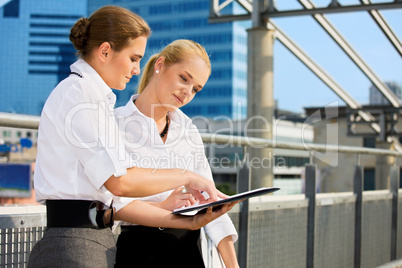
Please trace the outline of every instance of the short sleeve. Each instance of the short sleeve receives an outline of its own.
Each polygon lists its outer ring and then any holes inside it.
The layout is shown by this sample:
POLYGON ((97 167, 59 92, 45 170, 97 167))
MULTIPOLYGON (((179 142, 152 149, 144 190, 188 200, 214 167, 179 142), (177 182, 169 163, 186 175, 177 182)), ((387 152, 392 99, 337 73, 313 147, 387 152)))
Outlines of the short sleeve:
POLYGON ((79 160, 84 168, 84 171, 93 185, 99 189, 111 175, 120 176, 126 174, 125 154, 124 143, 119 134, 116 121, 113 113, 113 109, 105 96, 99 91, 85 91, 84 88, 92 88, 97 87, 90 82, 81 80, 73 84, 59 102, 53 102, 58 107, 47 107, 52 111, 56 111, 53 116, 56 127, 61 137, 64 137, 65 142, 72 152, 79 160))

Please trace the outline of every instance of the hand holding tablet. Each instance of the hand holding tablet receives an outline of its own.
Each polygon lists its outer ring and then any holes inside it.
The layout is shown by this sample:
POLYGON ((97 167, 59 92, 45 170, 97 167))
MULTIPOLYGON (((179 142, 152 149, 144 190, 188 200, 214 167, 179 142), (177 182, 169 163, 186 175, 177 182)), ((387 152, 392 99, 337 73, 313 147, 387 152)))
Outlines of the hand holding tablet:
POLYGON ((217 210, 224 204, 247 199, 253 197, 262 195, 274 192, 281 188, 275 187, 264 187, 233 195, 226 199, 221 199, 217 201, 209 203, 199 204, 194 205, 177 209, 175 209, 171 214, 179 214, 192 216, 199 213, 205 213, 206 209, 212 206, 213 210, 217 210))

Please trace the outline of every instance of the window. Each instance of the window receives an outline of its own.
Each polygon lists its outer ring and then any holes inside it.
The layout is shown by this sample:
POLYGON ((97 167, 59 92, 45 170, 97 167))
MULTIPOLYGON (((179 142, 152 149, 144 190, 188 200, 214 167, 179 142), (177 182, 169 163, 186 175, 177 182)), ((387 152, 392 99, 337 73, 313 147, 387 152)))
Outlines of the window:
POLYGON ((363 140, 363 147, 371 148, 375 148, 376 146, 376 138, 374 137, 364 137, 363 140))
POLYGON ((364 169, 364 175, 363 190, 366 191, 371 190, 375 190, 375 169, 373 168, 366 168, 368 169, 364 169))
POLYGON ((195 2, 191 1, 191 2, 180 4, 177 7, 177 11, 180 12, 186 12, 204 10, 208 10, 209 8, 209 2, 207 1, 201 1, 195 2))
POLYGON ((172 29, 171 23, 168 21, 161 21, 163 22, 150 23, 150 25, 151 29, 161 31, 161 30, 165 30, 167 31, 172 29))
POLYGON ((12 0, 4 6, 3 12, 3 16, 6 18, 18 18, 19 16, 19 9, 20 1, 18 0, 12 0))
POLYGON ((168 14, 172 12, 172 8, 170 4, 166 5, 163 5, 151 6, 149 12, 152 15, 164 14, 168 14))

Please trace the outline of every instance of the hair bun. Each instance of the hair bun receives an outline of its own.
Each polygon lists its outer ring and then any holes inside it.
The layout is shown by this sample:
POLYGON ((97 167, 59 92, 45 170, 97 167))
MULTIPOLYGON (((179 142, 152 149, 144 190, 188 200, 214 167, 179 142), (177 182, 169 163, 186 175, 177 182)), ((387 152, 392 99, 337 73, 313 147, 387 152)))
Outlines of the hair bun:
POLYGON ((87 38, 88 34, 88 30, 90 22, 89 19, 85 18, 80 18, 74 25, 71 29, 70 33, 69 38, 76 50, 80 52, 82 51, 85 45, 87 38))

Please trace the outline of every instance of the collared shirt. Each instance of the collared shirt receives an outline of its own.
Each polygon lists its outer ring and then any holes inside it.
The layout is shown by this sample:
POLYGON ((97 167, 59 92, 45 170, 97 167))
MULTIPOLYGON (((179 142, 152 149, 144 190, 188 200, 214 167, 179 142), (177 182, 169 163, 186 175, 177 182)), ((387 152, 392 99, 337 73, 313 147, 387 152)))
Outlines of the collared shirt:
MULTIPOLYGON (((177 168, 194 172, 208 179, 213 180, 212 172, 205 154, 204 145, 197 128, 187 116, 179 110, 169 113, 170 123, 166 141, 164 143, 159 135, 155 121, 151 118, 146 116, 138 110, 132 101, 139 96, 135 94, 126 105, 115 110, 115 115, 121 134, 126 142, 126 149, 129 156, 129 161, 128 166, 134 166, 146 168, 164 169, 177 168)), ((238 237, 236 230, 231 220, 227 214, 224 215, 211 222, 204 227, 206 233, 216 245, 224 238, 231 235, 235 243, 238 237)), ((151 202, 159 202, 164 200, 170 195, 172 191, 166 191, 166 192, 139 199, 151 202)), ((130 198, 115 198, 114 206, 119 209, 136 199, 130 198)))
POLYGON ((44 106, 41 116, 38 135, 38 150, 34 175, 34 186, 36 193, 36 198, 39 203, 44 203, 46 199, 70 199, 97 200, 109 205, 113 196, 103 185, 111 175, 119 176, 126 174, 125 157, 124 147, 119 148, 119 139, 116 122, 113 113, 116 97, 112 91, 93 68, 81 59, 71 65, 71 71, 80 75, 72 74, 58 84, 49 96, 44 106))

